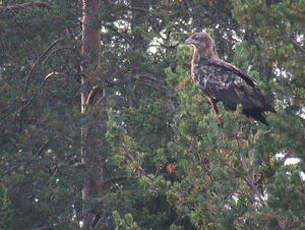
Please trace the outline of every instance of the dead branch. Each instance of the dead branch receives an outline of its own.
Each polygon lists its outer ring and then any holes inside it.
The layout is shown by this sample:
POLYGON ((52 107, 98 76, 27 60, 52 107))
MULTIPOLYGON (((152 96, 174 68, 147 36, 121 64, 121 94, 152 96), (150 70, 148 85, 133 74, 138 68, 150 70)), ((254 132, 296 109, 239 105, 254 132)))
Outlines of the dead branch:
POLYGON ((52 6, 49 4, 45 2, 40 1, 36 1, 34 2, 24 3, 20 4, 4 6, 0 6, 0 9, 9 10, 19 10, 24 9, 26 8, 35 6, 40 7, 47 8, 48 10, 52 9, 52 6))
POLYGON ((102 96, 99 97, 97 101, 96 99, 95 105, 97 105, 101 103, 106 97, 106 90, 107 89, 103 88, 103 92, 102 96))
POLYGON ((86 102, 86 105, 91 104, 92 100, 91 99, 98 89, 99 89, 98 86, 94 85, 96 86, 93 86, 91 90, 89 91, 86 102))
POLYGON ((104 185, 105 186, 110 183, 113 183, 117 181, 124 180, 128 178, 128 175, 122 175, 118 176, 115 176, 109 179, 105 180, 104 185))
POLYGON ((137 7, 125 6, 123 7, 125 8, 132 11, 141 11, 146 13, 151 12, 149 11, 151 10, 140 7, 137 7))
POLYGON ((36 66, 43 60, 50 50, 54 47, 61 41, 65 39, 66 38, 60 38, 58 39, 57 39, 50 44, 47 48, 47 49, 43 51, 43 52, 34 63, 32 66, 31 70, 29 72, 26 77, 26 88, 25 86, 26 92, 28 88, 28 84, 32 74, 36 66))
POLYGON ((52 72, 48 74, 47 74, 44 79, 44 80, 48 80, 50 77, 55 76, 59 74, 58 72, 52 72))
POLYGON ((290 39, 290 41, 295 47, 296 48, 300 50, 301 52, 305 53, 305 48, 303 47, 299 44, 298 43, 298 42, 293 39, 290 39))

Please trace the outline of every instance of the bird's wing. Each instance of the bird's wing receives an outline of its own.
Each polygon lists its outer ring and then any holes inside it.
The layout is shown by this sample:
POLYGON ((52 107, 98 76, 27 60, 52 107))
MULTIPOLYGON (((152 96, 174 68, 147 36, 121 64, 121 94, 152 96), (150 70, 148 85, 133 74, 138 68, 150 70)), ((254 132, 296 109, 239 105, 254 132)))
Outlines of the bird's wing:
POLYGON ((249 85, 259 90, 257 83, 257 82, 243 71, 231 64, 224 61, 220 59, 208 59, 204 61, 206 64, 207 65, 215 66, 216 67, 220 67, 225 70, 229 72, 233 72, 234 73, 241 78, 249 85))
POLYGON ((210 59, 200 62, 196 72, 198 81, 203 92, 207 94, 213 98, 217 101, 221 101, 231 109, 235 109, 238 104, 241 104, 245 110, 250 109, 267 110, 267 104, 264 97, 261 92, 257 85, 256 81, 249 76, 245 73, 236 67, 219 59, 210 59))

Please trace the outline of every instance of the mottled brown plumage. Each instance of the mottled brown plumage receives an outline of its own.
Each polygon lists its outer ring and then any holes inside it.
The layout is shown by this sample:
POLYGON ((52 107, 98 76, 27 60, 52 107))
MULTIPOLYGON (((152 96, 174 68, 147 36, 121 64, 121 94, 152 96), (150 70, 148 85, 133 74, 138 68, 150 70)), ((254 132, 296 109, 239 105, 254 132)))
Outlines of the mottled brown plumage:
POLYGON ((191 66, 191 76, 194 82, 197 83, 204 95, 208 96, 209 101, 218 115, 216 104, 219 100, 227 107, 232 110, 236 110, 237 105, 241 103, 243 113, 249 117, 251 117, 267 125, 268 124, 264 116, 264 112, 267 111, 275 112, 274 108, 267 103, 258 86, 255 80, 236 67, 218 58, 214 41, 207 33, 203 32, 199 33, 196 33, 189 37, 185 42, 185 44, 193 46, 194 50, 191 66))

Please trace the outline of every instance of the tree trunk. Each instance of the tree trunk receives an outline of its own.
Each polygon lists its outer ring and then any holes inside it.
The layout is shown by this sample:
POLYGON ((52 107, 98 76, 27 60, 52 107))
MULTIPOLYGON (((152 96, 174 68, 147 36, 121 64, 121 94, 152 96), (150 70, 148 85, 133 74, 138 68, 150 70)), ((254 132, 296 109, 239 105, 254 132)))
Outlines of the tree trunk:
MULTIPOLYGON (((95 86, 89 86, 88 79, 94 77, 98 72, 100 60, 99 56, 101 47, 100 42, 101 34, 99 20, 98 16, 100 8, 100 0, 83 0, 82 3, 83 4, 82 9, 83 13, 82 20, 82 47, 81 51, 83 58, 83 63, 81 67, 82 74, 81 81, 81 112, 84 117, 84 121, 88 121, 89 105, 95 106, 94 105, 92 98, 98 88, 95 86)), ((95 129, 89 128, 87 124, 83 124, 81 128, 81 146, 82 164, 84 165, 87 175, 86 180, 84 183, 82 191, 83 209, 83 217, 84 229, 94 229, 97 222, 98 222, 99 216, 94 209, 98 199, 101 195, 103 191, 104 180, 103 163, 102 157, 103 141, 98 140, 98 138, 95 134, 95 129)), ((98 130, 102 133, 106 130, 98 130)), ((102 134, 103 137, 105 133, 102 134)))

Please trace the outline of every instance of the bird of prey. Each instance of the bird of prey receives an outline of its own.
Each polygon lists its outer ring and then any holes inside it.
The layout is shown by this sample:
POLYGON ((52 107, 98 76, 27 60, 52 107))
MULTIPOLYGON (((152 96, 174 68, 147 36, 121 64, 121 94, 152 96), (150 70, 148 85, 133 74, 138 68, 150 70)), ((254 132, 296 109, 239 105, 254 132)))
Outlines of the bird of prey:
POLYGON ((214 40, 205 32, 199 32, 201 33, 196 33, 187 38, 185 42, 186 45, 191 45, 194 49, 191 65, 191 75, 192 79, 199 87, 202 93, 208 97, 210 104, 213 108, 218 116, 219 114, 216 103, 220 101, 228 108, 235 111, 238 104, 242 104, 242 111, 245 115, 261 122, 268 126, 268 124, 264 116, 264 112, 267 111, 275 112, 274 108, 268 103, 262 94, 255 80, 238 68, 220 59, 217 54, 214 40))

